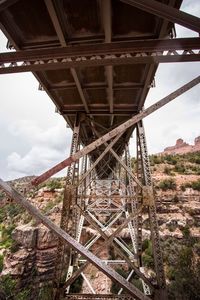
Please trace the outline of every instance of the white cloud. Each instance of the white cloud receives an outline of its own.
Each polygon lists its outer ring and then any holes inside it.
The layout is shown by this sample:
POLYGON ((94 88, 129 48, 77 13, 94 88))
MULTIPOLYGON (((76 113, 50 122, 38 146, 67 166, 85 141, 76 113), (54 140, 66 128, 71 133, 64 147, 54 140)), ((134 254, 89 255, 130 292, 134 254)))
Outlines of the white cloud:
POLYGON ((51 127, 48 129, 42 129, 36 125, 33 121, 27 120, 23 120, 12 126, 11 132, 16 139, 19 138, 29 143, 30 147, 29 151, 22 155, 21 153, 13 152, 8 155, 7 160, 7 167, 9 171, 11 177, 18 175, 19 176, 23 176, 36 174, 37 175, 59 162, 66 158, 69 154, 69 150, 71 138, 71 132, 64 127, 62 122, 58 122, 56 126, 51 127))

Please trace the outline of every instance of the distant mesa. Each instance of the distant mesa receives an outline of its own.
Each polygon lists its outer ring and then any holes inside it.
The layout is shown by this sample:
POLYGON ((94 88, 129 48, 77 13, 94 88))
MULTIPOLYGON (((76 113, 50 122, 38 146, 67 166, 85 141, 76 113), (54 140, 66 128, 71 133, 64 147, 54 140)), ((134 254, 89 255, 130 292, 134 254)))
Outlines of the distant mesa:
POLYGON ((175 145, 173 146, 168 147, 164 149, 164 151, 160 154, 182 154, 191 152, 195 152, 200 151, 200 136, 197 136, 194 141, 194 145, 191 145, 185 142, 184 141, 184 140, 180 138, 177 140, 175 145))

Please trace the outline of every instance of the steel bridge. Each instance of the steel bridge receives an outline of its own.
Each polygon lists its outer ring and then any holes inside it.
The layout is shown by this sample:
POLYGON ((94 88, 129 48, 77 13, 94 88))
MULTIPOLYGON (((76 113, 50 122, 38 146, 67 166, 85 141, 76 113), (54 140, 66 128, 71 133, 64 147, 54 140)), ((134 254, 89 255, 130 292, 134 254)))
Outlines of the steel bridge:
POLYGON ((39 88, 47 93, 56 106, 56 111, 62 116, 73 131, 70 156, 35 179, 32 184, 37 185, 68 166, 60 226, 59 228, 27 201, 24 197, 0 179, 0 185, 10 197, 27 209, 31 215, 38 219, 55 233, 59 238, 55 268, 54 299, 94 299, 167 299, 166 283, 156 213, 156 208, 143 122, 144 118, 200 83, 200 76, 189 82, 148 108, 144 109, 145 100, 150 88, 154 87, 154 76, 159 63, 200 61, 200 37, 176 38, 175 23, 200 33, 200 19, 180 10, 181 0, 30 0, 0 0, 0 27, 8 39, 8 47, 14 51, 0 54, 0 74, 23 72, 32 72, 39 82, 39 88), (119 285, 118 295, 112 295, 110 291, 106 294, 98 294, 93 287, 90 279, 86 275, 85 271, 90 263, 119 285), (143 266, 142 233, 144 214, 148 218, 153 250, 154 267, 150 272, 143 266), (83 277, 91 294, 70 294, 70 286, 79 276, 83 277), (133 173, 129 149, 129 140, 135 130, 136 137, 137 162, 133 173), (114 250, 115 256, 106 261, 100 258, 102 250, 111 246, 114 250), (85 226, 92 228, 95 233, 88 241, 84 241, 83 230, 85 226), (116 265, 126 265, 127 277, 123 277, 114 270, 116 265), (123 230, 127 230, 131 246, 120 236, 123 230), (136 278, 141 282, 142 290, 138 289, 132 282, 132 278, 136 278), (95 252, 93 247, 98 240, 98 246, 95 252))

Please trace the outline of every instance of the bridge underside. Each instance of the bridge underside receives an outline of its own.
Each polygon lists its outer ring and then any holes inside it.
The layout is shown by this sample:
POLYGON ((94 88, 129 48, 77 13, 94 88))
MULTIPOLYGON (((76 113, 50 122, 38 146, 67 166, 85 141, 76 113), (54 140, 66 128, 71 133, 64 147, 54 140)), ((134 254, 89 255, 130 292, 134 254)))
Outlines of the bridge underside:
POLYGON ((56 111, 62 115, 73 132, 70 157, 37 178, 33 183, 37 185, 68 165, 60 227, 54 224, 37 210, 23 197, 1 180, 0 185, 6 192, 33 215, 59 236, 59 240, 55 265, 55 278, 53 299, 123 299, 167 299, 166 283, 156 213, 154 194, 144 128, 142 119, 199 83, 200 77, 198 77, 147 109, 143 108, 149 89, 155 85, 154 76, 159 62, 200 61, 200 38, 175 39, 174 21, 200 33, 200 19, 179 11, 182 0, 167 0, 163 1, 145 0, 81 0, 36 0, 32 1, 20 0, 7 0, 0 4, 0 27, 8 39, 8 47, 17 51, 0 54, 0 74, 31 71, 39 82, 39 89, 45 90, 56 106, 56 111), (92 281, 86 271, 90 263, 117 284, 117 295, 112 295, 109 284, 105 289, 104 294, 100 295, 92 285, 92 281), (149 240, 152 244, 153 268, 144 267, 142 243, 144 238, 142 231, 144 224, 149 228, 149 240), (72 294, 70 287, 80 276, 85 281, 87 294, 72 294), (136 162, 132 166, 129 148, 129 141, 134 129, 136 133, 135 149, 137 153, 136 162), (87 239, 83 234, 84 226, 91 233, 87 239), (125 271, 125 278, 118 274, 117 269, 125 271), (110 257, 105 259, 101 254, 106 250, 110 257))

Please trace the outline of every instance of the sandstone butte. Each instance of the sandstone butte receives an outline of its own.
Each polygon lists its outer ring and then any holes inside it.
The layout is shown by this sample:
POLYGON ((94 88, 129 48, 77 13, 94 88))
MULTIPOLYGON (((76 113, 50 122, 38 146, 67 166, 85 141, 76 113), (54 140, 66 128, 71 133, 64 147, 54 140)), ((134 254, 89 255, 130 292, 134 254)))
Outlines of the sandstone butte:
POLYGON ((194 141, 194 145, 191 145, 187 143, 182 139, 181 138, 177 139, 176 144, 173 146, 168 147, 164 149, 164 150, 161 154, 165 155, 166 154, 183 154, 191 152, 195 152, 200 151, 200 136, 197 136, 194 141))

